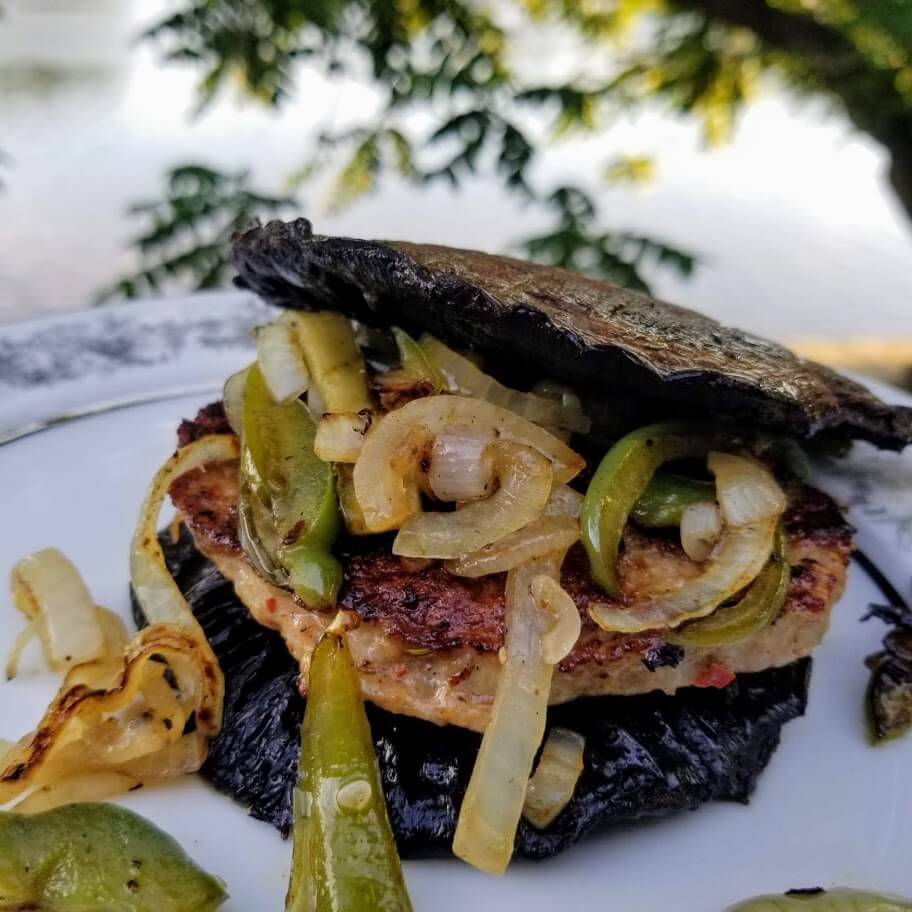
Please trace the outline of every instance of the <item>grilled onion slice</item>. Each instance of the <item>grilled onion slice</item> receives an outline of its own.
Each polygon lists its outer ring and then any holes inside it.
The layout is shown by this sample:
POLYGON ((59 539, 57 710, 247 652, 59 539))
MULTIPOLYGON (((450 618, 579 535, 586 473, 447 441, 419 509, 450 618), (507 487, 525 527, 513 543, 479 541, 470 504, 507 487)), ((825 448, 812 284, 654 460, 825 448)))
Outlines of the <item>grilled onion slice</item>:
POLYGON ((527 786, 525 802, 523 808, 523 817, 539 830, 547 828, 571 800, 584 765, 585 738, 579 734, 567 729, 555 727, 550 732, 545 742, 538 765, 527 786))
MULTIPOLYGON (((14 800, 33 787, 40 790, 33 803, 47 807, 84 788, 97 798, 103 785, 117 790, 127 776, 139 782, 171 777, 199 769, 206 756, 208 740, 220 731, 224 686, 221 669, 199 625, 167 569, 156 535, 157 516, 171 483, 180 475, 208 464, 238 458, 238 443, 232 435, 207 436, 178 451, 156 474, 143 505, 131 552, 131 575, 134 592, 150 625, 138 633, 118 655, 108 655, 72 668, 37 728, 0 756, 0 806, 14 800), (77 778, 96 773, 119 774, 103 777, 77 778), (186 730, 192 716, 193 731, 186 730), (66 779, 74 788, 62 786, 66 779)), ((102 638, 109 653, 122 635, 121 626, 108 619, 102 623, 102 638)))
POLYGON ((461 502, 478 499, 490 495, 494 481, 493 453, 489 450, 490 438, 487 434, 479 434, 472 431, 455 428, 437 436, 432 448, 428 478, 428 485, 435 497, 442 501, 461 502))
POLYGON ((472 578, 508 571, 531 559, 544 556, 556 550, 566 551, 579 537, 579 524, 571 517, 551 517, 546 515, 480 549, 463 555, 447 564, 447 569, 455 575, 472 578))
POLYGON ((722 525, 720 512, 715 502, 701 501, 684 507, 680 523, 680 534, 682 547, 687 557, 696 562, 703 562, 708 558, 721 534, 722 525))
POLYGON ((11 574, 11 590, 14 603, 30 622, 27 630, 15 643, 7 667, 7 679, 15 676, 21 649, 32 636, 39 636, 47 665, 51 670, 64 671, 76 665, 101 658, 105 651, 105 637, 97 608, 81 576, 73 564, 56 548, 48 548, 31 554, 17 562, 11 574))
POLYGON ((461 808, 453 844, 454 853, 468 863, 490 873, 503 874, 512 856, 516 830, 525 800, 527 781, 544 734, 548 701, 554 667, 542 655, 542 633, 547 621, 538 607, 531 590, 533 581, 541 575, 558 576, 562 556, 550 556, 529 562, 510 572, 507 579, 505 657, 492 711, 461 808))
POLYGON ((450 391, 470 395, 507 409, 520 416, 539 425, 587 434, 591 427, 591 421, 583 412, 579 399, 568 390, 561 389, 557 395, 552 395, 550 390, 544 394, 521 392, 505 386, 482 370, 470 359, 454 351, 432 336, 426 334, 420 339, 420 344, 429 361, 446 377, 450 391))
POLYGON ((534 424, 504 409, 481 400, 458 396, 442 395, 418 399, 384 416, 369 431, 355 466, 353 478, 356 495, 369 531, 378 532, 396 529, 421 507, 416 479, 422 458, 428 458, 433 439, 453 426, 470 429, 491 439, 516 443, 536 450, 551 461, 554 479, 566 483, 585 466, 582 458, 555 437, 534 424))
POLYGON ((716 478, 717 497, 724 522, 731 526, 739 526, 757 522, 780 515, 786 510, 786 498, 784 492, 767 466, 750 456, 719 452, 710 452, 707 465, 716 478))
POLYGON ((495 475, 499 481, 499 488, 487 499, 471 502, 455 512, 424 512, 410 517, 402 526, 393 544, 393 554, 405 557, 451 559, 475 551, 512 533, 541 516, 551 491, 553 475, 551 464, 541 453, 527 446, 503 441, 491 445, 495 475))
POLYGON ((299 343, 296 315, 286 310, 273 322, 256 330, 257 362, 271 396, 279 404, 299 396, 309 388, 310 376, 302 349, 299 343))

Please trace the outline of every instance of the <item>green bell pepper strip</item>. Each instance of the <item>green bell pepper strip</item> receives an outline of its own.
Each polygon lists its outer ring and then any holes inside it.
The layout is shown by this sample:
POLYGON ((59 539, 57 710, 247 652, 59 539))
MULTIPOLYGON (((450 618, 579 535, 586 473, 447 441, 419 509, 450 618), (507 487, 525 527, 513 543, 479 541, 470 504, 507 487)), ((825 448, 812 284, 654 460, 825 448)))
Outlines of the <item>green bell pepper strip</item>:
POLYGON ((301 752, 294 806, 292 871, 285 912, 409 912, 412 908, 390 826, 372 736, 344 630, 335 623, 329 627, 313 652, 309 675, 308 697, 301 733, 301 752))
POLYGON ((134 912, 211 912, 221 906, 227 896, 222 882, 196 865, 175 840, 138 815, 115 805, 95 803, 70 804, 34 815, 0 812, 0 909, 32 909, 44 912, 102 912, 106 909, 134 912))
POLYGON ((315 424, 306 406, 296 399, 279 405, 272 400, 258 366, 250 367, 245 385, 243 401, 241 484, 250 506, 262 505, 265 509, 245 511, 244 519, 249 531, 255 531, 269 558, 287 574, 288 584, 307 605, 314 608, 332 608, 341 580, 341 566, 329 551, 342 526, 332 467, 318 458, 313 451, 315 424))
POLYGON ((447 388, 447 381, 443 374, 429 359, 419 343, 401 328, 394 327, 392 331, 397 347, 400 360, 401 370, 427 385, 430 390, 430 394, 437 395, 447 388))
POLYGON ((791 579, 791 570, 788 558, 788 538, 781 523, 776 532, 771 559, 736 604, 721 607, 707 617, 690 622, 675 630, 668 631, 666 637, 668 641, 677 645, 710 647, 727 645, 747 639, 771 624, 779 614, 785 602, 791 579))
POLYGON ((656 528, 679 527, 685 508, 695 503, 715 500, 715 486, 712 482, 698 480, 670 473, 659 472, 651 480, 646 490, 637 500, 631 512, 631 516, 641 527, 656 528))
POLYGON ((580 514, 581 540, 587 553, 593 578, 614 598, 620 595, 617 567, 618 552, 624 528, 638 500, 646 491, 656 472, 663 463, 674 460, 701 457, 721 441, 720 433, 714 428, 687 422, 668 422, 647 426, 630 433, 615 444, 603 458, 589 485, 580 514))

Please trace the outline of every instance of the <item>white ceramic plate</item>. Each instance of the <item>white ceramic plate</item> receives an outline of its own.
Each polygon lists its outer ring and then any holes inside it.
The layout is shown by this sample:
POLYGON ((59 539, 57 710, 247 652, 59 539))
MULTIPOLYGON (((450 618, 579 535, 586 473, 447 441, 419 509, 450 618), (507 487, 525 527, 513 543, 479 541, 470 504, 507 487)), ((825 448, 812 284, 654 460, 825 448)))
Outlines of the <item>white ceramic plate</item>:
MULTIPOLYGON (((507 910, 600 909, 622 912, 715 912, 746 896, 796 887, 846 885, 912 894, 912 738, 873 749, 866 742, 863 717, 864 657, 877 648, 885 629, 876 621, 858 624, 869 603, 885 598, 857 564, 851 566, 847 592, 835 611, 832 630, 816 654, 808 715, 785 726, 783 739, 749 806, 717 804, 662 820, 617 828, 594 836, 552 862, 515 864, 502 879, 480 874, 455 861, 408 862, 405 870, 416 910, 463 910, 468 906, 507 910)), ((217 395, 224 377, 250 359, 249 327, 268 311, 246 295, 229 293, 114 308, 0 329, 0 527, 0 575, 5 579, 15 559, 37 548, 57 545, 78 564, 97 600, 128 617, 127 549, 142 495, 156 466, 173 450, 177 422, 217 395)), ((227 910, 282 910, 290 848, 272 829, 194 778, 176 785, 139 791, 122 801, 173 834, 203 866, 225 878, 231 895, 227 910)), ((820 470, 818 482, 847 504, 859 531, 858 542, 906 598, 912 573, 912 453, 902 458, 857 445, 848 465, 820 470)), ((29 653, 21 677, 0 684, 0 736, 16 737, 33 726, 58 685, 57 677, 40 671, 37 653, 29 653)), ((0 591, 0 653, 4 654, 22 624, 0 591)), ((895 390, 877 389, 894 401, 912 401, 895 390)))

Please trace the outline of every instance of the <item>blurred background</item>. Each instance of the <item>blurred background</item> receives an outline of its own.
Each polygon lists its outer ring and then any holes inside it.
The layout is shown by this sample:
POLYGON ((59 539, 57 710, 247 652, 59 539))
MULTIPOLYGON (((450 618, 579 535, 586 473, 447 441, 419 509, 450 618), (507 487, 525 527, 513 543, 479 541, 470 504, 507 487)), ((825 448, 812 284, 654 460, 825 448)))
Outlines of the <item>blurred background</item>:
POLYGON ((912 0, 373 0, 0 0, 0 324, 123 298, 176 294, 230 283, 224 256, 232 232, 252 219, 307 214, 319 232, 431 241, 517 254, 608 277, 790 343, 811 356, 908 384, 912 381, 912 0))

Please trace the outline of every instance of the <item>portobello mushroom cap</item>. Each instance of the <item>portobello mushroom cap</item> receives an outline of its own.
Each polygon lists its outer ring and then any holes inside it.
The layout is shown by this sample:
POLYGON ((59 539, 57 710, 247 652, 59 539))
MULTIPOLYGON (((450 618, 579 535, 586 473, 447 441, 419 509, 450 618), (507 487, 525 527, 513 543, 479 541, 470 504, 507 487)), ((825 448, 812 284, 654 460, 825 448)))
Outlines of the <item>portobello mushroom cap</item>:
POLYGON ((506 383, 525 387, 544 377, 574 386, 593 421, 593 442, 612 439, 633 427, 669 416, 724 420, 805 439, 820 436, 866 440, 882 448, 899 450, 912 441, 912 409, 887 405, 858 384, 821 365, 798 358, 782 346, 725 325, 700 314, 603 281, 556 268, 475 251, 397 241, 377 241, 314 235, 309 221, 303 218, 289 222, 273 221, 244 232, 235 241, 231 255, 239 284, 281 308, 337 310, 367 325, 381 328, 397 325, 414 334, 429 331, 451 346, 473 349, 486 358, 486 367, 506 383))

